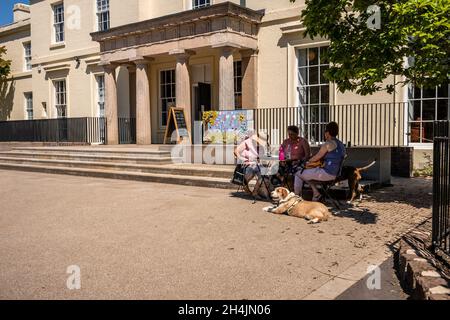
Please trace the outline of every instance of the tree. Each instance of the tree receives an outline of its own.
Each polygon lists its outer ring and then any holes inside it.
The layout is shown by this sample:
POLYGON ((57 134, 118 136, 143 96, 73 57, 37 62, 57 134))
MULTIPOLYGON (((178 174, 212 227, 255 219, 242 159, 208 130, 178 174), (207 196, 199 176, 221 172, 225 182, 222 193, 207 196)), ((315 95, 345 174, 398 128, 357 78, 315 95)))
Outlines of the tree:
POLYGON ((6 55, 6 48, 0 46, 0 80, 7 78, 10 72, 10 68, 11 62, 10 60, 6 60, 2 57, 5 53, 6 55))
POLYGON ((392 93, 395 89, 395 85, 382 83, 389 75, 398 75, 399 83, 407 84, 412 82, 415 86, 431 88, 448 82, 450 77, 449 67, 450 47, 450 0, 386 0, 382 1, 358 0, 306 0, 306 6, 300 15, 306 30, 305 36, 313 38, 318 36, 328 38, 330 42, 327 58, 331 65, 324 77, 335 83, 341 92, 352 91, 365 95, 384 90, 392 93), (369 28, 368 23, 374 16, 368 7, 375 4, 380 10, 381 28, 369 28))

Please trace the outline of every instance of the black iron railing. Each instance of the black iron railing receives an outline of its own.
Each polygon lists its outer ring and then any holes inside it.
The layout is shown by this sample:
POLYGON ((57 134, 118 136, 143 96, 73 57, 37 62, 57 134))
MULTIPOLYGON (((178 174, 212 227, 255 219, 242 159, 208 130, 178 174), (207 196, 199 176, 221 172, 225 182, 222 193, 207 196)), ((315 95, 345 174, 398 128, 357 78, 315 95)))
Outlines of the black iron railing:
POLYGON ((434 137, 450 137, 450 121, 436 121, 434 124, 434 137))
POLYGON ((433 245, 437 252, 442 252, 450 257, 450 191, 450 137, 438 137, 434 140, 433 187, 433 224, 432 231, 433 245))
POLYGON ((119 143, 122 144, 135 144, 136 142, 136 118, 120 118, 118 119, 119 123, 119 143))
POLYGON ((444 256, 446 262, 450 261, 450 174, 450 121, 437 121, 434 125, 434 132, 435 136, 434 140, 433 157, 433 213, 432 236, 433 246, 436 252, 444 256))
POLYGON ((103 118, 68 118, 48 119, 32 120, 10 121, 0 122, 0 142, 52 142, 63 143, 67 142, 74 143, 105 143, 106 133, 106 120, 103 118))

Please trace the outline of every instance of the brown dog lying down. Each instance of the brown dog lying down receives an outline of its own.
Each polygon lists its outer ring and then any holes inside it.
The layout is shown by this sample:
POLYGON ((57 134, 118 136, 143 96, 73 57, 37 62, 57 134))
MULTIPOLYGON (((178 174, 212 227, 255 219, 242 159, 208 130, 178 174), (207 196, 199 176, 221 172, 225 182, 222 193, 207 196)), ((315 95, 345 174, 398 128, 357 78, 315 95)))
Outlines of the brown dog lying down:
POLYGON ((288 189, 280 187, 274 190, 271 194, 273 200, 278 202, 278 205, 263 208, 263 211, 272 213, 277 214, 287 214, 291 216, 308 219, 310 223, 317 223, 323 221, 327 221, 330 215, 328 208, 324 204, 317 202, 313 202, 305 201, 300 197, 296 196, 294 193, 290 193, 288 189))

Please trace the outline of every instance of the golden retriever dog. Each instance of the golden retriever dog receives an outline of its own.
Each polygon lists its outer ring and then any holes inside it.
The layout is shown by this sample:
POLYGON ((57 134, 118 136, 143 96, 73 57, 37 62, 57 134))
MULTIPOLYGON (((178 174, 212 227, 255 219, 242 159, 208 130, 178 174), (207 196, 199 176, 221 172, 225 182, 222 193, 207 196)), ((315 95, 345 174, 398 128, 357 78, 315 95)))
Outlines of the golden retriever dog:
POLYGON ((286 214, 295 217, 304 218, 310 222, 308 223, 318 223, 322 221, 327 221, 330 216, 330 213, 327 207, 323 203, 305 201, 300 197, 291 192, 287 188, 279 187, 274 190, 271 194, 273 200, 279 203, 277 205, 263 208, 263 211, 276 214, 286 214))

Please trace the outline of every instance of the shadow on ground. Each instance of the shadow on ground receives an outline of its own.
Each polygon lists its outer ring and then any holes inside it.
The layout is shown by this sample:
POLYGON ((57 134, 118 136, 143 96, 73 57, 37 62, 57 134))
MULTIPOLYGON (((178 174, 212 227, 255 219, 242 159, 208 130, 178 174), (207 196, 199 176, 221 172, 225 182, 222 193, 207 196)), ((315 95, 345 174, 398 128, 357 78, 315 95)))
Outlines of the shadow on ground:
MULTIPOLYGON (((364 194, 362 201, 356 201, 350 205, 345 198, 345 193, 341 192, 337 194, 341 200, 339 201, 340 209, 335 208, 331 202, 328 200, 325 204, 329 206, 332 212, 336 218, 350 219, 360 224, 368 225, 377 223, 380 213, 386 213, 387 210, 396 213, 395 208, 400 208, 404 211, 409 209, 431 209, 432 203, 432 183, 431 179, 417 178, 405 179, 407 178, 393 178, 393 184, 382 188, 370 191, 364 194)), ((250 195, 242 191, 231 192, 229 197, 245 199, 251 201, 250 203, 255 204, 254 198, 250 195)), ((271 203, 270 199, 258 199, 257 202, 261 202, 262 204, 271 203)), ((308 201, 311 197, 310 192, 306 191, 303 196, 308 201)))

